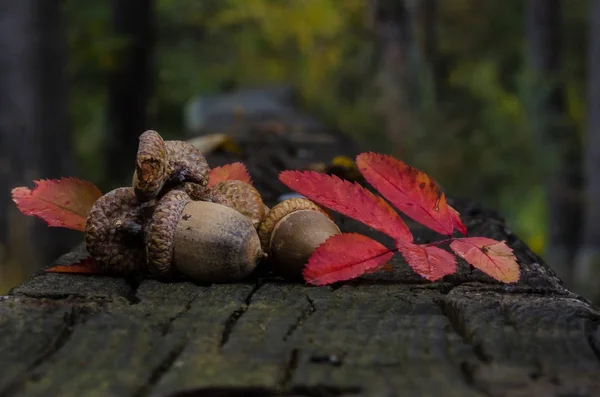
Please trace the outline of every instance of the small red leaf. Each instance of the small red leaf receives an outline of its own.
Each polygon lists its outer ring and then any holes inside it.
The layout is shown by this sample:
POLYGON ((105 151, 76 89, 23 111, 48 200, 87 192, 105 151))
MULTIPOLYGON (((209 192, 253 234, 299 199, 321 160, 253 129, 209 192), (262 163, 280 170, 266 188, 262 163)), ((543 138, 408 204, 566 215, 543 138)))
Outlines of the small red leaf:
POLYGON ((24 215, 33 215, 42 219, 51 227, 62 227, 81 231, 85 230, 86 217, 96 200, 102 195, 99 189, 91 183, 74 178, 62 178, 58 180, 44 180, 34 181, 36 186, 32 190, 26 187, 19 187, 12 189, 12 197, 18 208, 24 215))
POLYGON ((228 164, 218 167, 212 168, 209 174, 209 181, 207 187, 213 186, 220 182, 228 180, 239 180, 247 183, 252 184, 252 180, 246 167, 243 163, 239 162, 228 164))
POLYGON ((414 220, 443 235, 452 235, 455 224, 461 231, 466 229, 460 220, 456 211, 452 211, 446 200, 445 194, 439 190, 438 186, 426 173, 409 166, 393 157, 375 153, 363 153, 357 156, 356 162, 365 179, 396 207, 414 220))
POLYGON ((346 233, 331 237, 314 251, 303 271, 303 276, 307 283, 318 285, 322 285, 355 278, 381 267, 385 267, 387 263, 393 256, 393 252, 378 242, 372 239, 357 233, 346 233))
POLYGON ((399 242, 397 245, 399 251, 413 270, 424 278, 430 281, 435 281, 449 274, 456 272, 456 258, 450 253, 438 247, 399 242))
POLYGON ((53 273, 62 273, 91 274, 95 274, 99 275, 104 273, 102 270, 97 264, 91 256, 85 258, 78 262, 74 263, 70 265, 60 265, 56 266, 46 269, 46 272, 53 273))
POLYGON ((409 229, 397 212, 384 200, 380 197, 375 195, 357 183, 352 183, 333 176, 310 171, 284 171, 279 174, 280 181, 293 190, 303 195, 317 203, 363 223, 398 240, 412 242, 413 238, 409 229))
POLYGON ((506 245, 504 241, 499 241, 484 237, 472 237, 453 240, 449 247, 458 255, 464 259, 473 266, 499 281, 507 283, 519 281, 520 273, 519 267, 512 249, 506 245))

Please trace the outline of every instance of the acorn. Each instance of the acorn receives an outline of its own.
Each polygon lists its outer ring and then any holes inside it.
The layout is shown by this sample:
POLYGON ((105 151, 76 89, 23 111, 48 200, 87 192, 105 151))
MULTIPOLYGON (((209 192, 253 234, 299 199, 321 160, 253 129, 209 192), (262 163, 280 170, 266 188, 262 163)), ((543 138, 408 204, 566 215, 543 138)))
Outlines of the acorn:
POLYGON ((247 216, 252 222, 256 230, 260 226, 267 212, 260 193, 249 183, 237 180, 227 180, 218 183, 206 190, 207 191, 198 197, 191 196, 193 199, 212 202, 228 206, 247 216))
POLYGON ((148 201, 159 197, 167 191, 176 188, 184 187, 188 191, 198 195, 202 194, 206 189, 210 169, 205 158, 199 150, 192 145, 184 141, 166 141, 155 131, 149 130, 140 135, 135 170, 133 176, 132 185, 140 201, 148 201))
POLYGON ((164 195, 157 204, 146 228, 146 254, 150 273, 156 276, 165 277, 177 272, 184 275, 197 282, 220 283, 237 281, 246 277, 254 270, 258 262, 264 255, 257 232, 250 219, 232 208, 216 203, 192 200, 183 190, 171 190, 164 195))
POLYGON ((101 196, 93 205, 87 216, 84 237, 86 248, 105 274, 127 274, 141 269, 145 262, 145 254, 142 227, 146 213, 150 207, 150 203, 141 202, 132 187, 124 187, 115 189, 101 196))
POLYGON ((297 279, 301 278, 304 266, 317 247, 322 244, 329 238, 342 233, 327 211, 313 202, 305 198, 291 198, 283 201, 274 206, 267 214, 260 226, 258 232, 262 248, 267 254, 272 267, 275 272, 289 279, 297 279))

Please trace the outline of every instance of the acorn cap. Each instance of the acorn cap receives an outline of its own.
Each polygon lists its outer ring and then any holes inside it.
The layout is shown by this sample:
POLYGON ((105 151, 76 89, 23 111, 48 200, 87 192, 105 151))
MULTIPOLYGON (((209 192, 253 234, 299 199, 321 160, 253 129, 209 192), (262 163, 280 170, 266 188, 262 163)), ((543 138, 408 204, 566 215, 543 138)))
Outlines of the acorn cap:
POLYGON ((246 216, 251 220, 254 227, 258 229, 266 214, 265 207, 260 194, 253 186, 245 182, 237 180, 227 180, 218 183, 205 191, 207 192, 202 196, 202 200, 220 204, 234 209, 246 216))
POLYGON ((156 131, 148 130, 140 135, 135 170, 133 178, 133 186, 138 199, 145 201, 155 198, 160 192, 168 176, 167 171, 168 158, 164 140, 156 131))
POLYGON ((179 222, 183 210, 187 203, 191 201, 190 197, 182 190, 171 190, 162 197, 154 209, 151 220, 147 224, 145 232, 146 238, 146 254, 149 273, 155 276, 165 276, 171 273, 171 266, 173 258, 174 236, 176 227, 179 222))
POLYGON ((291 198, 280 202, 269 210, 259 227, 258 232, 262 247, 265 252, 269 254, 269 246, 273 230, 278 222, 287 215, 293 212, 301 210, 312 210, 322 213, 333 220, 333 219, 329 213, 317 204, 305 198, 291 198))
POLYGON ((95 202, 87 216, 84 238, 88 252, 106 273, 113 274, 125 274, 142 268, 145 262, 145 257, 142 234, 142 214, 145 206, 137 198, 133 187, 116 188, 102 196, 95 202))
POLYGON ((314 251, 330 237, 341 233, 340 229, 325 210, 306 198, 293 198, 279 203, 269 211, 259 229, 259 235, 263 249, 269 257, 269 261, 274 271, 289 279, 301 279, 303 269, 314 251))
POLYGON ((192 145, 184 141, 165 141, 165 144, 168 158, 167 173, 170 179, 179 182, 192 182, 204 187, 208 184, 208 177, 210 169, 206 160, 202 153, 192 145))

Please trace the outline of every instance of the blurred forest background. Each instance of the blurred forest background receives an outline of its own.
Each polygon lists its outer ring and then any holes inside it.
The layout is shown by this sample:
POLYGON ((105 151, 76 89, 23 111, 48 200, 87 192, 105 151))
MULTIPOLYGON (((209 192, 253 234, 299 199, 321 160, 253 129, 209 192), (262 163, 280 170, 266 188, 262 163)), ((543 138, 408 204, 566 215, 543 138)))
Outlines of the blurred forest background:
POLYGON ((150 127, 169 138, 179 137, 191 128, 185 110, 192 98, 240 88, 289 84, 297 94, 297 106, 360 142, 364 149, 389 153, 431 174, 450 195, 469 197, 499 211, 514 231, 549 262, 569 286, 589 296, 599 292, 600 275, 600 176, 593 171, 600 170, 600 0, 135 0, 91 1, 69 0, 0 0, 0 217, 0 293, 8 290, 40 265, 57 257, 80 239, 80 235, 59 229, 49 229, 40 221, 19 214, 10 198, 11 187, 31 184, 33 179, 75 176, 93 181, 104 191, 129 182, 139 134, 150 127))

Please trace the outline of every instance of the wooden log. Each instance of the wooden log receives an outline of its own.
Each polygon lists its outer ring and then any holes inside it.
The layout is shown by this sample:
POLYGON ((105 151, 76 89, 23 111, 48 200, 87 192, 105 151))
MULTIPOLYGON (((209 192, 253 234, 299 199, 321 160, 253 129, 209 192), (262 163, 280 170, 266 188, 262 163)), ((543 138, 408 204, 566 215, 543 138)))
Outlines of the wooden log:
MULTIPOLYGON (((459 260, 459 273, 429 284, 411 271, 399 256, 393 260, 394 272, 380 272, 352 281, 331 286, 317 287, 256 277, 243 283, 203 286, 186 282, 164 283, 153 280, 127 280, 121 278, 39 273, 0 299, 0 396, 352 396, 544 396, 600 396, 600 311, 586 300, 565 289, 552 270, 507 228, 500 216, 465 200, 451 200, 462 216, 472 236, 486 236, 504 241, 516 251, 523 278, 514 285, 502 285, 459 260)), ((258 187, 272 203, 287 190, 275 177, 283 168, 301 168, 317 158, 327 161, 323 145, 317 149, 272 139, 261 143, 257 134, 239 157, 223 153, 210 155, 211 164, 240 160, 247 163, 258 187)), ((360 224, 338 216, 340 228, 386 239, 360 224)), ((53 264, 70 264, 88 255, 82 244, 53 264)), ((417 242, 434 241, 435 234, 411 223, 417 242)), ((333 156, 341 153, 345 143, 339 142, 328 149, 333 156)))

